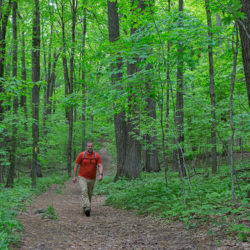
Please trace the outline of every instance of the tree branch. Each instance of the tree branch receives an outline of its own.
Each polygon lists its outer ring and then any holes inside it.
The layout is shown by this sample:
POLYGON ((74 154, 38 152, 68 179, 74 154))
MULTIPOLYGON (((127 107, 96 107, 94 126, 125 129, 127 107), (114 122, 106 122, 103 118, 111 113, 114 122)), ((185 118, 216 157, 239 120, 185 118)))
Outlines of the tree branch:
POLYGON ((246 33, 247 36, 250 41, 250 35, 247 30, 245 25, 243 23, 235 14, 235 13, 222 3, 221 4, 220 0, 216 0, 219 4, 231 14, 233 15, 233 16, 243 28, 246 33))

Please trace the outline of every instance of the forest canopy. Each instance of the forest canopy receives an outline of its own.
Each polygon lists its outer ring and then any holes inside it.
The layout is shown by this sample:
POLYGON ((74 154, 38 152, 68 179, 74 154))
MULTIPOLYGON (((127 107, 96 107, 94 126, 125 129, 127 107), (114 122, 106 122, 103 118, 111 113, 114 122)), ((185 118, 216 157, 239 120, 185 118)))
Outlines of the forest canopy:
MULTIPOLYGON (((213 223, 226 233, 234 233, 244 242, 249 235, 249 213, 250 105, 250 0, 59 0, 0 0, 0 204, 0 248, 6 249, 10 243, 17 241, 16 232, 22 228, 15 218, 19 209, 25 206, 24 201, 33 195, 45 190, 52 183, 60 185, 60 193, 65 181, 71 176, 76 156, 85 149, 87 141, 93 141, 95 151, 105 148, 113 163, 104 167, 104 176, 111 172, 113 176, 106 176, 97 187, 98 194, 108 194, 107 204, 122 208, 137 210, 141 214, 150 213, 167 219, 184 221, 188 228, 199 222, 213 223)), ((54 207, 50 206, 51 210, 56 219, 54 207)))
POLYGON ((121 177, 138 178, 141 171, 156 172, 165 169, 167 183, 167 173, 169 169, 179 172, 182 177, 188 175, 191 170, 196 168, 199 160, 207 163, 213 174, 217 173, 221 156, 226 156, 234 173, 234 154, 243 156, 249 149, 249 133, 250 129, 249 108, 249 54, 246 50, 250 47, 249 12, 249 1, 230 0, 142 1, 89 1, 67 0, 20 1, 1 1, 1 10, 0 112, 1 149, 0 182, 13 187, 15 175, 31 173, 32 185, 36 186, 36 176, 41 177, 45 173, 66 170, 70 177, 72 170, 72 166, 77 154, 85 148, 86 141, 90 139, 94 141, 97 151, 104 142, 116 162, 116 180, 121 177))

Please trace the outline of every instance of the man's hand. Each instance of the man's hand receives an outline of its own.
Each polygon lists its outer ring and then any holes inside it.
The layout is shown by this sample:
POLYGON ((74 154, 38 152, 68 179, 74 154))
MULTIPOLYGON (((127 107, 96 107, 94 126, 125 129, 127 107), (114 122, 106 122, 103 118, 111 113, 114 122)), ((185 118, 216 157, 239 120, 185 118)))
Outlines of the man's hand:
POLYGON ((77 182, 77 178, 75 177, 74 176, 72 180, 74 184, 75 183, 77 182))
POLYGON ((98 176, 98 180, 101 181, 103 178, 103 174, 99 174, 98 176))

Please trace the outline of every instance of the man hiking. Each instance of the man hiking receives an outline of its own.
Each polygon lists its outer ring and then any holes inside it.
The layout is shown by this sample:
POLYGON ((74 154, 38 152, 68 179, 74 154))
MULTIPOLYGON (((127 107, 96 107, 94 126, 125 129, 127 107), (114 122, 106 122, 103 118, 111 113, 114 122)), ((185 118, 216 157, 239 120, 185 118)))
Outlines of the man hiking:
POLYGON ((100 182, 103 178, 103 168, 102 161, 100 155, 96 152, 93 151, 93 142, 88 140, 87 145, 87 151, 81 152, 78 156, 75 162, 73 180, 72 178, 73 184, 77 182, 76 174, 77 174, 78 167, 80 166, 80 168, 78 174, 79 183, 81 188, 82 194, 82 202, 83 212, 84 212, 86 216, 90 216, 91 208, 91 199, 96 179, 96 175, 97 165, 99 170, 98 179, 100 182))

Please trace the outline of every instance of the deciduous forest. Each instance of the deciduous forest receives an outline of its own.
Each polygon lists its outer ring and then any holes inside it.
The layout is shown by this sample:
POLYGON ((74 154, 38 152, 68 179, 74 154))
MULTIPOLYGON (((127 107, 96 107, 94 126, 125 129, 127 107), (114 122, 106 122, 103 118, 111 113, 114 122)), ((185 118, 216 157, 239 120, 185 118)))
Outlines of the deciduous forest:
MULTIPOLYGON (((65 188, 65 182, 72 177, 75 159, 80 152, 84 151, 89 140, 93 141, 95 152, 104 149, 109 160, 104 167, 104 180, 96 185, 95 194, 106 195, 105 205, 136 211, 141 215, 153 215, 167 222, 179 221, 188 229, 197 228, 205 224, 209 233, 213 236, 223 231, 223 237, 245 243, 249 242, 250 150, 250 0, 244 0, 77 0, 0 0, 0 222, 0 248, 5 249, 18 243, 23 227, 16 217, 21 209, 25 208, 32 199, 53 184, 60 186, 59 193, 65 188)), ((51 203, 49 212, 53 215, 56 211, 51 203)))

